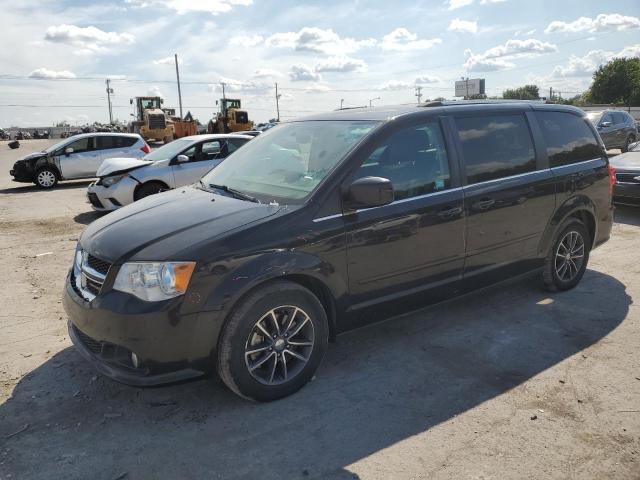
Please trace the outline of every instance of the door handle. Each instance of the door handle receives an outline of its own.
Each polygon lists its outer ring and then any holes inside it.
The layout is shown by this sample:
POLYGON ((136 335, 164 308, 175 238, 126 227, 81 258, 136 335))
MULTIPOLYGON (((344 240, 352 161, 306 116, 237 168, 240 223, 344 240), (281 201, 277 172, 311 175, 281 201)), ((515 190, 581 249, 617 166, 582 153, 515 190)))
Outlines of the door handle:
POLYGON ((439 211, 437 215, 441 218, 443 219, 447 219, 459 216, 462 212, 463 211, 462 207, 445 207, 440 211, 439 211))
POLYGON ((476 210, 484 210, 488 209, 495 204, 495 200, 492 198, 485 197, 476 202, 472 204, 472 208, 476 210))

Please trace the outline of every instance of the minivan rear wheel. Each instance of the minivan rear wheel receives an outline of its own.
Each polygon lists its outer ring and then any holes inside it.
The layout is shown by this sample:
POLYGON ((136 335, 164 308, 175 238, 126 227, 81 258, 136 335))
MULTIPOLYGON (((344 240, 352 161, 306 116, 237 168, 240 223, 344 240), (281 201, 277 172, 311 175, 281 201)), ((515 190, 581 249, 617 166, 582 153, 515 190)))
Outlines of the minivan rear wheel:
POLYGON ((572 220, 561 230, 547 256, 543 272, 543 278, 546 288, 551 291, 563 291, 575 287, 580 281, 586 269, 591 247, 590 237, 586 228, 580 220, 572 220))
POLYGON ((311 380, 326 351, 328 342, 328 330, 326 312, 317 297, 307 289, 298 284, 288 281, 275 281, 257 289, 249 294, 230 315, 224 327, 219 340, 217 366, 220 377, 229 388, 240 396, 257 401, 270 401, 290 395, 298 390, 311 380))

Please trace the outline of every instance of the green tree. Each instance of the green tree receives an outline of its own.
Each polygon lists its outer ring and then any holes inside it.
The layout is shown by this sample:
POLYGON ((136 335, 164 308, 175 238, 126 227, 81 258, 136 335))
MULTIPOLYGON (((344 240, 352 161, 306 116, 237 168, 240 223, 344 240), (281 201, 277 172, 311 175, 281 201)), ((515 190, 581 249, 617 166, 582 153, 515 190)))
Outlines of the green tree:
POLYGON ((640 105, 640 58, 635 57, 633 58, 615 58, 606 64, 599 67, 597 71, 593 73, 593 83, 590 88, 590 98, 596 103, 602 103, 611 104, 622 103, 629 106, 636 106, 640 105))
POLYGON ((502 95, 504 99, 511 99, 534 100, 540 100, 539 89, 537 85, 525 85, 525 86, 512 89, 508 89, 504 91, 502 95))

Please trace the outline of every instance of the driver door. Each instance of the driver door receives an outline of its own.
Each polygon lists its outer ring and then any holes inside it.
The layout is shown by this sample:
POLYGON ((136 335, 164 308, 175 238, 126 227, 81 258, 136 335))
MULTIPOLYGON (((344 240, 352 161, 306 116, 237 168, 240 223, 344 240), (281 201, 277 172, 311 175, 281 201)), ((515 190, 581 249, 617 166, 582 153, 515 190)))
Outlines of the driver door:
POLYGON ((64 179, 86 178, 95 176, 97 170, 102 160, 99 150, 95 150, 95 137, 83 137, 72 142, 63 147, 59 153, 61 174, 64 179), (74 150, 68 154, 64 152, 70 148, 74 150))
POLYGON ((219 164, 226 155, 226 142, 219 140, 211 140, 193 146, 181 154, 189 157, 189 162, 179 163, 175 159, 172 166, 174 175, 175 187, 178 187, 194 183, 210 170, 219 164))

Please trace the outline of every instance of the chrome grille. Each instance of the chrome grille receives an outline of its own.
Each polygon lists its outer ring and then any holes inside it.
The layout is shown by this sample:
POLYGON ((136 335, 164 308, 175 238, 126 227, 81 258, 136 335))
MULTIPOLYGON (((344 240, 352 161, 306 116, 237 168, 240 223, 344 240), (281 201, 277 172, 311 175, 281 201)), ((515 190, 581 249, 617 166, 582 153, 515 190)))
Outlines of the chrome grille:
POLYGON ((87 260, 87 264, 96 271, 103 275, 107 276, 106 275, 111 265, 110 263, 100 259, 88 253, 87 260))
POLYGON ((87 252, 83 250, 81 265, 79 269, 74 265, 74 270, 71 280, 74 284, 75 289, 85 300, 92 301, 100 292, 111 264, 105 261, 91 255, 87 252))

